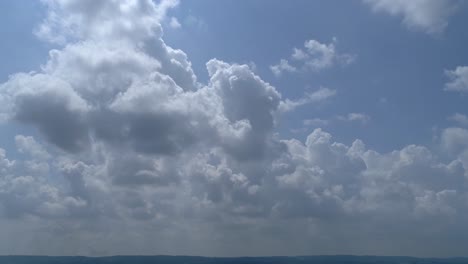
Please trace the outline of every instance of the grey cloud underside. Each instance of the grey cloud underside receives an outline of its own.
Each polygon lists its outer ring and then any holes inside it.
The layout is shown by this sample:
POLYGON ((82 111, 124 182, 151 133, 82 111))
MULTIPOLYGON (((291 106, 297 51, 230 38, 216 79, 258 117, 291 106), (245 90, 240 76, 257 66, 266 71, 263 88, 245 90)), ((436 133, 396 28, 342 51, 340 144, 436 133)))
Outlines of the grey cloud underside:
MULTIPOLYGON (((110 245, 103 238, 113 236, 117 241, 132 240, 148 231, 168 239, 189 232, 197 239, 227 243, 240 243, 235 250, 256 254, 240 240, 260 237, 254 241, 276 243, 286 239, 298 244, 334 241, 344 250, 364 253, 369 245, 376 247, 374 253, 389 252, 384 242, 372 242, 376 233, 398 242, 398 235, 406 240, 411 235, 413 249, 428 237, 446 237, 437 244, 450 243, 452 236, 461 235, 467 217, 466 168, 468 164, 466 147, 458 147, 468 136, 468 130, 451 127, 443 132, 441 143, 456 158, 448 163, 442 163, 425 147, 411 145, 399 150, 384 154, 367 149, 359 139, 349 146, 333 141, 330 134, 317 129, 303 143, 293 139, 279 142, 286 148, 269 148, 275 155, 266 156, 262 161, 240 161, 216 147, 183 152, 175 156, 156 156, 133 153, 120 153, 106 146, 90 155, 101 156, 89 162, 82 162, 74 155, 46 160, 35 158, 25 161, 13 161, 2 155, 2 177, 0 187, 3 221, 20 218, 53 221, 60 223, 62 230, 58 234, 80 233, 79 241, 97 240, 100 249, 110 253, 127 252, 152 252, 151 246, 132 250, 110 245), (115 233, 123 223, 131 223, 132 231, 115 237, 115 233), (351 240, 360 236, 361 242, 351 247, 345 245, 351 241, 341 236, 344 229, 351 240), (53 173, 63 180, 62 184, 52 183, 46 179, 53 173), (103 225, 106 221, 109 226, 99 231, 101 238, 92 232, 95 225, 103 225), (224 238, 216 238, 211 232, 223 234, 224 238), (436 225, 438 230, 428 232, 436 225), (297 233, 297 227, 306 231, 297 233)), ((70 249, 56 244, 44 252, 79 252, 90 255, 89 249, 80 248, 70 249)), ((280 252, 317 253, 330 249, 319 247, 311 251, 303 247, 284 247, 280 252)), ((464 247, 464 243, 445 250, 440 254, 461 253, 464 247)), ((216 247, 200 249, 197 254, 216 254, 216 247)), ((255 248, 266 254, 273 254, 265 243, 255 248)), ((154 240, 150 234, 148 239, 164 248, 170 244, 154 240)), ((188 245, 182 250, 195 250, 188 245)), ((41 237, 51 236, 45 232, 41 237)))
POLYGON ((27 124, 39 131, 42 138, 19 135, 14 139, 21 157, 14 161, 0 148, 0 224, 9 232, 9 244, 0 238, 0 254, 149 254, 246 255, 340 253, 392 254, 392 245, 386 241, 374 241, 375 235, 401 242, 400 254, 426 254, 421 244, 428 239, 439 238, 430 245, 438 255, 463 253, 468 241, 451 242, 454 237, 468 235, 463 227, 467 218, 468 130, 461 128, 446 128, 440 138, 441 149, 451 158, 443 161, 427 147, 411 145, 389 153, 379 153, 368 148, 358 139, 350 146, 334 141, 329 133, 316 128, 303 143, 295 139, 284 140, 274 133, 282 112, 306 102, 313 103, 335 95, 335 91, 323 88, 301 101, 284 100, 276 89, 256 75, 245 65, 230 64, 214 59, 207 62, 208 84, 198 83, 186 54, 163 43, 159 22, 164 16, 164 9, 174 4, 170 0, 157 5, 150 1, 111 1, 96 5, 94 1, 48 1, 52 13, 37 33, 48 40, 65 42, 62 48, 50 52, 49 61, 37 72, 16 74, 0 86, 1 112, 9 121, 27 124), (120 15, 126 23, 110 20, 109 11, 120 15), (32 231, 35 239, 26 239, 32 231), (36 241, 50 241, 47 245, 36 241), (403 252, 405 247, 415 250, 403 252))

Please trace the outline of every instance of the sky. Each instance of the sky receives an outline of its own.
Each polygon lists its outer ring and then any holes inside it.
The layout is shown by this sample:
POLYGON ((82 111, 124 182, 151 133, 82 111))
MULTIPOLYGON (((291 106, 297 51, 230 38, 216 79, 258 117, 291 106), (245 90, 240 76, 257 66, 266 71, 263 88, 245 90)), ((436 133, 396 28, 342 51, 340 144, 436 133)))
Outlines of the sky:
POLYGON ((220 256, 313 255, 330 254, 437 256, 465 256, 468 245, 468 66, 467 2, 459 0, 355 0, 351 1, 209 0, 198 1, 156 0, 61 0, 23 1, 0 1, 0 184, 0 255, 153 255, 158 254, 220 256))

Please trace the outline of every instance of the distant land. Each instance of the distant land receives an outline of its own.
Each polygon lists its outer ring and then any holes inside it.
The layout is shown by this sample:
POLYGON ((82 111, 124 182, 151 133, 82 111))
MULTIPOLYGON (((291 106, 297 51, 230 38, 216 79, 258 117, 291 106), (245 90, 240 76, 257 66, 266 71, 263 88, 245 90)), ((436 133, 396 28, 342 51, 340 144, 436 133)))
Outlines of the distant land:
POLYGON ((307 263, 316 264, 459 264, 464 263, 468 264, 468 258, 426 258, 404 257, 370 256, 360 256, 338 255, 336 256, 309 256, 287 257, 238 257, 232 258, 210 257, 178 256, 122 256, 100 257, 67 256, 59 257, 37 256, 0 256, 0 264, 154 264, 250 264, 303 264, 307 263))

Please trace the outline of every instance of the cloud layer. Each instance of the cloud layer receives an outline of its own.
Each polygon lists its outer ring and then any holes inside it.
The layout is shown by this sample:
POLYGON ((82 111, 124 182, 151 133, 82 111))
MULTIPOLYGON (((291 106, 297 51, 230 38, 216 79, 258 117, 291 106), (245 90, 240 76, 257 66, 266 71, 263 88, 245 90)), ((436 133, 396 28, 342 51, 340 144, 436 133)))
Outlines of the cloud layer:
MULTIPOLYGON (((322 88, 298 101, 284 99, 275 87, 261 79, 247 65, 231 64, 215 59, 207 61, 208 83, 198 83, 187 54, 164 43, 160 24, 168 8, 177 4, 173 1, 108 1, 102 4, 91 1, 46 1, 48 16, 36 33, 46 40, 61 43, 60 48, 51 51, 47 62, 36 72, 14 74, 0 86, 1 113, 4 120, 28 125, 39 132, 39 136, 18 135, 14 138, 20 157, 12 158, 0 148, 0 223, 5 234, 0 237, 0 254, 172 254, 227 255, 329 254, 340 253, 366 254, 458 255, 465 253, 467 209, 468 130, 456 127, 444 129, 440 137, 440 153, 423 146, 410 145, 388 153, 381 153, 367 148, 360 139, 349 145, 334 141, 332 135, 318 128, 311 133, 304 142, 294 139, 282 139, 275 131, 282 113, 306 103, 316 103, 335 95, 337 91, 322 88), (459 244, 448 243, 457 237, 459 244)), ((328 67, 341 60, 332 43, 328 45, 308 40, 303 51, 294 51, 293 58, 308 70, 328 67)), ((354 113, 339 118, 348 121, 367 121, 367 115, 354 113)))

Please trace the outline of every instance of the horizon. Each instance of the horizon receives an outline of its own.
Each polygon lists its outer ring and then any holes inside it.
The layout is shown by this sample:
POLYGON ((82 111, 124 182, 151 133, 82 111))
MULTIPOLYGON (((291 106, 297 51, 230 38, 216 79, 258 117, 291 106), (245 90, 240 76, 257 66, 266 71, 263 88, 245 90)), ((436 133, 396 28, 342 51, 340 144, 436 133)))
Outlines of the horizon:
POLYGON ((271 256, 414 256, 418 258, 449 258, 468 255, 468 51, 468 2, 460 0, 355 0, 351 1, 215 0, 48 0, 26 1, 0 0, 0 217, 0 255, 35 256, 271 256))
POLYGON ((403 263, 436 264, 444 264, 467 263, 468 258, 464 257, 438 258, 431 258, 429 257, 423 258, 403 256, 365 256, 343 255, 307 256, 275 256, 253 257, 214 257, 192 256, 168 256, 164 255, 158 256, 138 256, 105 256, 101 257, 83 256, 0 256, 0 260, 7 260, 9 264, 27 264, 33 261, 37 264, 42 263, 78 263, 82 264, 87 263, 109 263, 122 264, 137 260, 141 263, 154 263, 153 261, 160 263, 182 263, 187 264, 194 263, 198 264, 221 263, 235 263, 252 264, 267 263, 271 264, 288 262, 286 263, 318 263, 322 264, 326 263, 333 264, 339 263, 360 264, 373 264, 378 263, 399 264, 403 263))
POLYGON ((180 257, 197 258, 229 259, 248 258, 291 258, 314 257, 337 257, 370 258, 374 257, 381 258, 403 258, 426 259, 468 259, 468 256, 435 257, 428 256, 426 257, 415 256, 399 255, 357 255, 347 254, 325 255, 279 255, 245 256, 213 256, 191 255, 167 255, 161 254, 163 255, 104 255, 100 256, 78 255, 0 255, 0 257, 27 257, 62 258, 76 258, 74 257, 83 258, 102 258, 125 257, 172 257, 176 258, 180 257))

